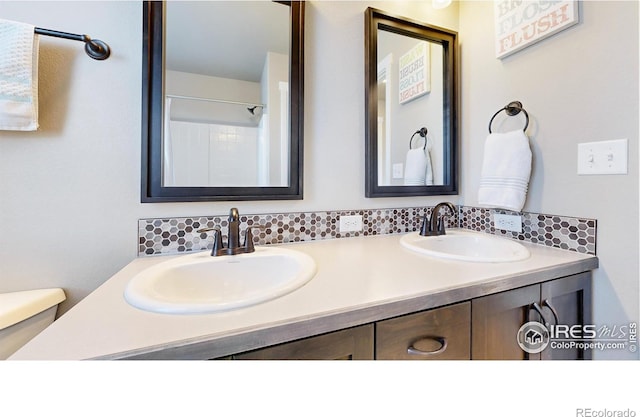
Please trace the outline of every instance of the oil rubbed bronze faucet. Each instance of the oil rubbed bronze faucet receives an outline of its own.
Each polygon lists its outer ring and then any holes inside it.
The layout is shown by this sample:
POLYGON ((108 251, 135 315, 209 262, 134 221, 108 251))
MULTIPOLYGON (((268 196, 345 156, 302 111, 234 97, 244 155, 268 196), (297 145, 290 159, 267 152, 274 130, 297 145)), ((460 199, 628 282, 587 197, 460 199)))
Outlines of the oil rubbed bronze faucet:
POLYGON ((228 230, 227 245, 225 248, 222 238, 222 233, 219 227, 198 229, 196 233, 205 233, 210 231, 214 231, 214 238, 213 247, 211 252, 211 256, 235 255, 254 252, 255 248, 253 242, 252 228, 256 228, 256 226, 251 226, 246 229, 244 243, 242 247, 240 244, 240 234, 239 230, 240 226, 240 220, 239 213, 237 208, 231 208, 229 213, 228 222, 228 230))
POLYGON ((445 227, 444 220, 445 214, 440 215, 440 209, 443 207, 447 207, 449 210, 451 215, 455 215, 456 211, 456 206, 449 202, 441 202, 434 207, 430 218, 425 214, 420 230, 420 236, 437 236, 445 234, 445 227))

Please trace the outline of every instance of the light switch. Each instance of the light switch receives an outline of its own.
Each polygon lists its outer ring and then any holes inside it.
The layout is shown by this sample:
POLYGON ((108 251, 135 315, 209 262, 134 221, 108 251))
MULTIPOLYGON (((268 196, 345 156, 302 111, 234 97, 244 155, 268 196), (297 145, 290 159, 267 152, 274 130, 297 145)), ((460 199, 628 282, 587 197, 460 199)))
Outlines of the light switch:
POLYGON ((628 174, 628 143, 627 139, 613 140, 596 142, 582 143, 578 144, 578 175, 603 175, 624 174, 628 174))
POLYGON ((394 179, 399 179, 403 178, 403 163, 397 163, 392 165, 393 172, 392 174, 394 179))

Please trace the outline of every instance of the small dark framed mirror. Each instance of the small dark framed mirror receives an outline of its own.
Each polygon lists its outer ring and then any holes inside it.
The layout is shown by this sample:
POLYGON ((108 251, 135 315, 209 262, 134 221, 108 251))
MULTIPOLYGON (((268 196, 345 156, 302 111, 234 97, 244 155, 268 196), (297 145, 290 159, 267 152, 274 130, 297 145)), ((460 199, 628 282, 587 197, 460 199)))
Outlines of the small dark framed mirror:
POLYGON ((458 49, 456 32, 397 16, 369 7, 365 17, 365 80, 366 168, 365 197, 382 197, 448 195, 457 194, 458 190, 458 49))
POLYGON ((213 201, 303 199, 303 168, 304 1, 144 1, 143 6, 142 172, 141 202, 213 201))

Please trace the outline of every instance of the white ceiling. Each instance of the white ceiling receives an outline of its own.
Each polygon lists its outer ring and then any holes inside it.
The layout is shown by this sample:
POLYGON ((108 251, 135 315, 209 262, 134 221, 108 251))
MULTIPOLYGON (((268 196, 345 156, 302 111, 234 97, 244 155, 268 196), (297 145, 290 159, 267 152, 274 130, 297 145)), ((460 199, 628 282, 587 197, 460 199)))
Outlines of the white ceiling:
POLYGON ((165 65, 167 69, 248 81, 260 82, 266 51, 289 54, 289 7, 278 3, 267 1, 174 1, 166 2, 166 33, 165 44, 166 52, 165 65))

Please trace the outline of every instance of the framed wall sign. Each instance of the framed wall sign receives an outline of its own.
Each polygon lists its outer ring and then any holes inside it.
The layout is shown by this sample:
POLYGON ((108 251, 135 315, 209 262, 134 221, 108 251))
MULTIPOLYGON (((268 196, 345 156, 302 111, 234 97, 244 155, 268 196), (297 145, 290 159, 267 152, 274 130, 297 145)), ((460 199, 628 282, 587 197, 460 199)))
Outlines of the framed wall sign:
POLYGON ((399 103, 402 104, 422 96, 430 91, 429 54, 429 45, 425 41, 420 41, 406 53, 401 56, 399 60, 399 103))
POLYGON ((579 23, 579 0, 542 1, 522 0, 494 0, 495 40, 496 58, 503 58, 521 50, 526 47, 579 23))

